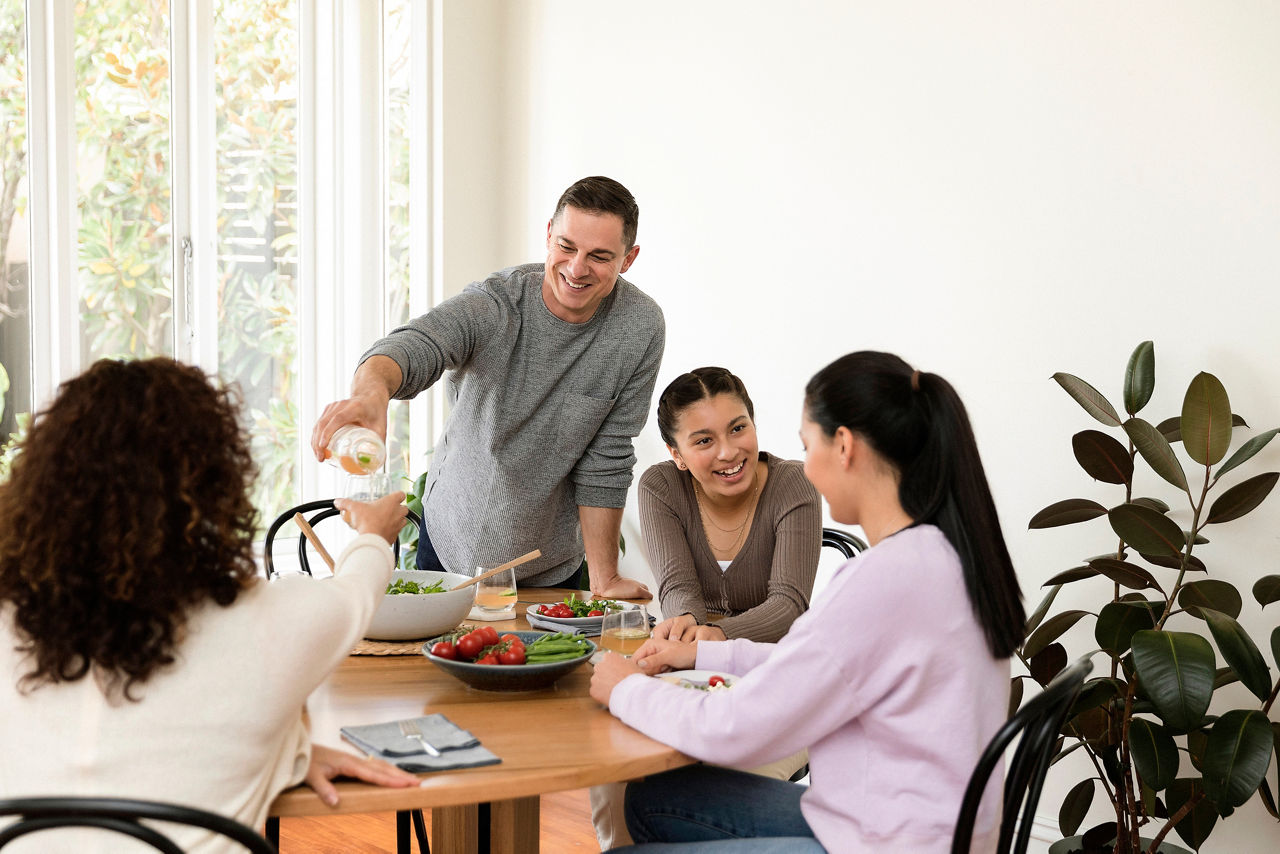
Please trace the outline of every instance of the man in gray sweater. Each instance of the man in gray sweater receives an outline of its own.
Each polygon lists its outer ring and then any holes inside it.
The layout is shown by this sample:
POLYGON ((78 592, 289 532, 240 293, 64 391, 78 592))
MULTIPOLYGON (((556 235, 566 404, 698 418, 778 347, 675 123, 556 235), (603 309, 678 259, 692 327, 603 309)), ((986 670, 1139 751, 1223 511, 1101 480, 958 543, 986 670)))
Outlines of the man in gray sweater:
POLYGON ((620 276, 637 258, 638 205, 624 186, 608 178, 592 177, 576 182, 561 196, 547 228, 547 260, 498 271, 380 340, 365 354, 353 378, 350 398, 326 406, 314 429, 311 446, 320 460, 333 433, 345 424, 361 424, 385 436, 388 400, 411 398, 445 376, 452 411, 433 456, 423 496, 426 535, 419 542, 419 567, 474 574, 478 565, 499 563, 538 548, 543 556, 518 568, 519 581, 530 586, 559 586, 574 581, 585 552, 592 594, 613 598, 651 599, 647 586, 618 574, 617 559, 622 512, 636 459, 632 442, 646 420, 665 341, 664 315, 654 301, 620 276))

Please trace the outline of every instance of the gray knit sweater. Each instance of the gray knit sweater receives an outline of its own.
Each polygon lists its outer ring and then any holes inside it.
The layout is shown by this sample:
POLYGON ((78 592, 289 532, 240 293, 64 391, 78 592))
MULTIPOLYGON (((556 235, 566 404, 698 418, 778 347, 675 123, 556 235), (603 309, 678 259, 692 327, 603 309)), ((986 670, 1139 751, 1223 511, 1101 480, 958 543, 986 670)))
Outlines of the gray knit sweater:
POLYGON ((722 571, 707 542, 689 473, 680 471, 671 460, 649 467, 640 478, 639 501, 642 532, 659 588, 658 593, 664 617, 690 613, 702 624, 710 612, 728 615, 716 623, 731 638, 744 637, 757 642, 775 642, 785 634, 794 620, 807 609, 819 558, 822 522, 820 496, 804 474, 802 462, 781 459, 762 452, 759 457, 769 465, 769 475, 759 496, 752 525, 735 559, 722 571))
POLYGON ((543 556, 519 568, 518 579, 546 587, 567 579, 582 561, 583 547, 577 507, 623 507, 635 462, 633 440, 645 423, 665 341, 665 322, 657 303, 621 277, 589 321, 578 324, 561 321, 548 310, 541 296, 544 265, 537 263, 501 270, 378 341, 363 358, 378 354, 394 358, 405 376, 395 398, 409 399, 445 376, 452 411, 430 463, 424 501, 426 528, 442 564, 452 571, 473 575, 477 565, 502 562, 539 547, 543 556))

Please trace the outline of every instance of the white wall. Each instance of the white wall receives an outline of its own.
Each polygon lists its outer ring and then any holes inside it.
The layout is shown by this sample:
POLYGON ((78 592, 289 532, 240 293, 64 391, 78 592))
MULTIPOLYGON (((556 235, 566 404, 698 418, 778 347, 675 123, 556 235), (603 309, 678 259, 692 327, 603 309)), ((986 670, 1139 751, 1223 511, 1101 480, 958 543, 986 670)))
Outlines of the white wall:
MULTIPOLYGON (((1156 341, 1158 394, 1147 412, 1153 421, 1178 413, 1185 384, 1202 368, 1218 375, 1255 431, 1280 425, 1280 362, 1275 329, 1280 313, 1280 9, 1272 2, 905 3, 546 0, 502 5, 487 42, 473 44, 474 62, 496 69, 500 96, 475 156, 467 180, 502 206, 503 232, 460 235, 478 256, 497 245, 514 253, 466 273, 472 279, 502 265, 543 257, 546 215, 562 188, 585 174, 611 174, 632 189, 641 204, 640 255, 629 276, 667 311, 668 345, 659 385, 692 366, 718 362, 741 374, 755 398, 763 447, 786 456, 801 456, 796 434, 802 385, 823 363, 854 348, 888 349, 953 380, 970 409, 1030 607, 1046 577, 1108 547, 1105 529, 1028 532, 1025 523, 1039 508, 1062 497, 1115 495, 1092 486, 1070 457, 1070 434, 1096 426, 1048 377, 1059 369, 1078 374, 1118 401, 1125 360, 1139 340, 1156 341), (481 171, 476 156, 499 157, 481 171)), ((1250 517, 1223 527, 1203 553, 1212 570, 1247 591, 1255 576, 1280 569, 1280 497, 1273 497, 1250 517)), ((1261 850, 1278 836, 1256 799, 1215 831, 1206 852, 1261 850)), ((1276 605, 1263 615, 1246 593, 1246 625, 1264 639, 1277 622, 1276 605)), ((1052 818, 1070 781, 1060 772, 1041 807, 1052 818)), ((639 443, 642 465, 662 456, 652 424, 639 443)), ((1256 461, 1280 469, 1280 443, 1272 443, 1256 461)), ((475 98, 490 98, 488 73, 475 77, 475 98)), ((1153 478, 1143 490, 1170 497, 1153 478)))

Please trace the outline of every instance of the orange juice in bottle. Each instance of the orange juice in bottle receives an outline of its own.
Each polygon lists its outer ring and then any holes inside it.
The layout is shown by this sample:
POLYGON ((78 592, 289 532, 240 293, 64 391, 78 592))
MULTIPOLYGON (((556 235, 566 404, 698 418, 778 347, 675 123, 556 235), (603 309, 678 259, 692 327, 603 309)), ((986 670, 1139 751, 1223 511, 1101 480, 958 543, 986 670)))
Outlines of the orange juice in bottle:
POLYGON ((386 456, 386 449, 383 440, 371 429, 354 425, 346 425, 335 432, 327 447, 326 461, 353 475, 368 475, 382 466, 386 456))

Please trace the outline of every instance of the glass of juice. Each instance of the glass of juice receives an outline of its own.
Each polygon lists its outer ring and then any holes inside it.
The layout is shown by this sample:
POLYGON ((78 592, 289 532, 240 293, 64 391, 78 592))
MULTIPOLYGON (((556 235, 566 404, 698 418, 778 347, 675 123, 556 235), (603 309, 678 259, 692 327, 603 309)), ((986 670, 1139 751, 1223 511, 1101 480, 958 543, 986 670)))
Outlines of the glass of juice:
MULTIPOLYGON (((394 480, 391 476, 385 473, 372 474, 359 476, 354 475, 347 477, 344 484, 342 497, 363 502, 374 501, 387 495, 393 491, 394 480)), ((347 514, 342 513, 343 520, 350 524, 347 514)))
MULTIPOLYGON (((517 594, 515 568, 511 568, 490 576, 478 583, 475 599, 475 604, 490 615, 504 614, 514 618, 517 594)), ((478 566, 477 576, 494 567, 478 566)))
POLYGON ((607 612, 602 619, 601 638, 601 648, 629 657, 650 637, 650 630, 647 610, 642 606, 607 612))

